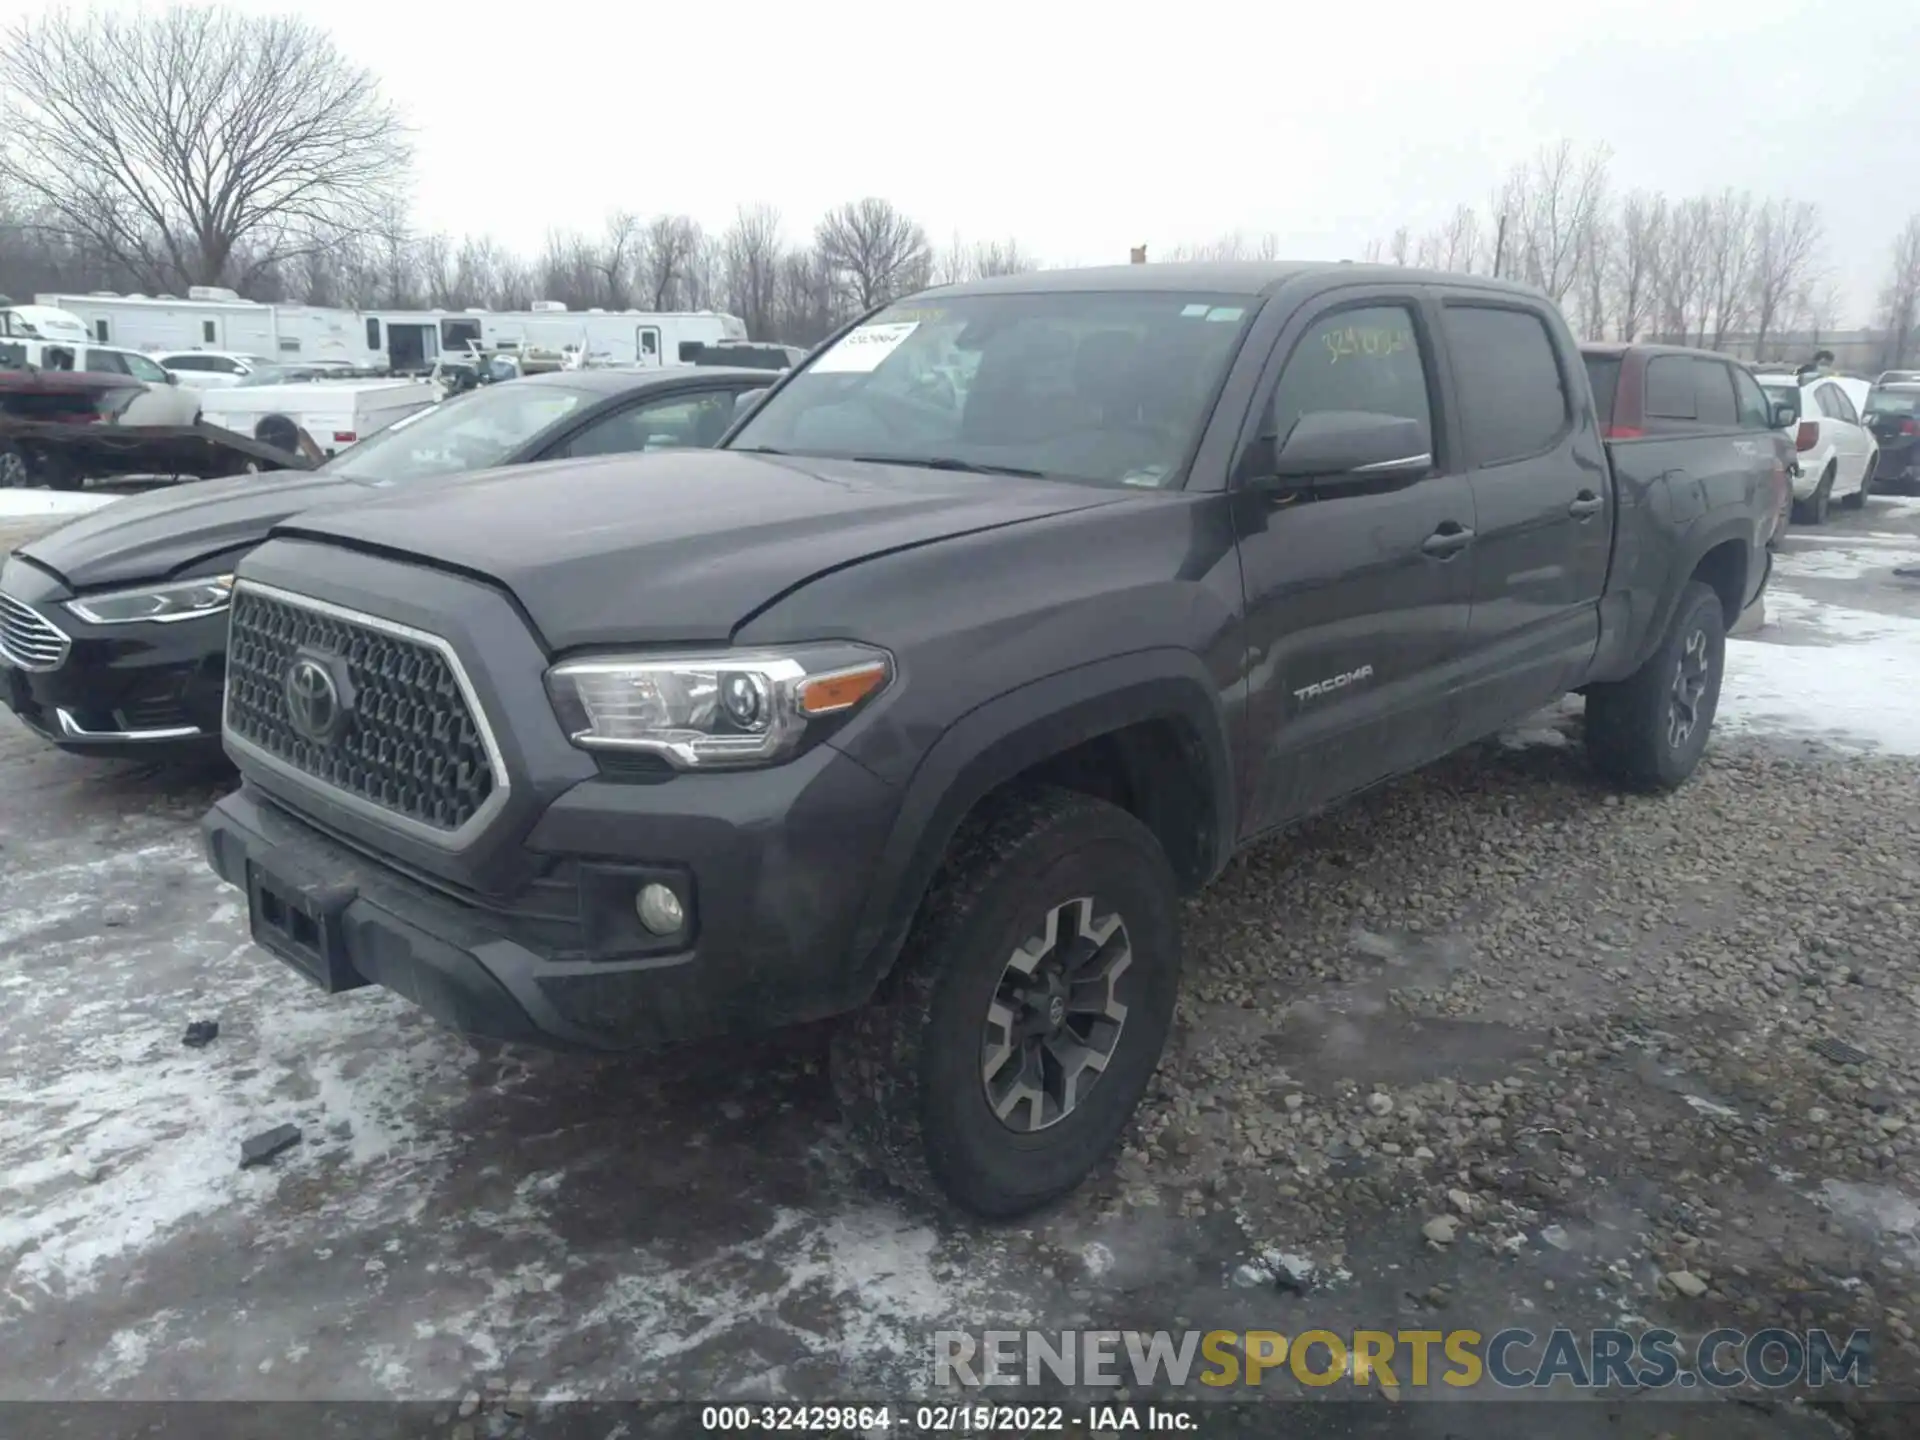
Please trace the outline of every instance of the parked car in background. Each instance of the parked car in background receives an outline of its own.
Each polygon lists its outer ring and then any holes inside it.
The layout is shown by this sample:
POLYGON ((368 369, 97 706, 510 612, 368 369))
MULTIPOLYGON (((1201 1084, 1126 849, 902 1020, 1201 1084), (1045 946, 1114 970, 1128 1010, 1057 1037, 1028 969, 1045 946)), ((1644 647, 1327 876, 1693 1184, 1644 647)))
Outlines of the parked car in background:
POLYGON ((200 415, 202 397, 199 388, 183 384, 154 360, 136 351, 90 342, 25 338, 0 340, 5 353, 0 362, 15 368, 25 364, 47 371, 67 371, 119 375, 140 382, 141 388, 114 417, 114 423, 127 426, 186 426, 194 424, 200 415))
POLYGON ((1639 343, 1586 343, 1580 347, 1603 433, 1617 456, 1630 455, 1636 472, 1656 473, 1664 467, 1691 476, 1700 484, 1706 504, 1747 503, 1747 492, 1756 488, 1771 497, 1772 521, 1768 541, 1777 540, 1790 518, 1795 451, 1782 430, 1798 418, 1790 403, 1772 399, 1747 367, 1718 354, 1698 349, 1639 343))
POLYGON ((530 485, 503 471, 302 513, 246 558, 235 583, 225 737, 244 780, 203 822, 210 864, 246 897, 254 940, 327 992, 381 983, 453 1025, 499 1038, 603 1050, 655 1047, 840 1015, 830 1069, 852 1138, 896 1181, 990 1217, 1028 1212, 1076 1186, 1124 1132, 1162 1054, 1180 985, 1182 901, 1219 875, 1242 846, 1583 690, 1589 755, 1616 785, 1669 791, 1686 781, 1709 742, 1727 630, 1761 592, 1776 509, 1759 433, 1607 441, 1567 322, 1539 291, 1489 278, 1352 264, 1138 264, 1004 277, 925 292, 866 315, 781 377, 718 451, 555 465, 530 485), (925 384, 965 355, 966 385, 925 384), (1705 477, 1676 470, 1668 449, 1700 460, 1705 477))
POLYGON ((1824 524, 1831 502, 1837 499, 1848 508, 1859 508, 1870 492, 1878 456, 1878 444, 1844 389, 1832 376, 1811 376, 1803 383, 1792 376, 1765 374, 1756 378, 1769 395, 1791 403, 1798 417, 1791 428, 1799 469, 1793 483, 1794 521, 1805 524, 1824 524))
MULTIPOLYGON (((688 367, 636 371, 586 371, 525 378, 451 399, 409 417, 315 470, 194 483, 116 501, 21 546, 0 571, 0 698, 44 738, 75 753, 119 755, 175 750, 217 753, 232 568, 280 520, 315 505, 479 468, 522 465, 569 456, 713 444, 728 428, 737 395, 767 385, 766 371, 688 367)), ((59 381, 102 380, 107 377, 31 376, 59 381)))
POLYGON ((1877 386, 1890 385, 1920 384, 1920 370, 1888 370, 1878 375, 1873 383, 1877 386))
POLYGON ((281 362, 257 355, 213 350, 155 351, 151 357, 165 369, 183 377, 201 388, 222 388, 244 384, 256 371, 277 369, 281 362))
POLYGON ((1869 396, 1865 417, 1879 447, 1880 457, 1874 483, 1885 488, 1912 489, 1920 486, 1920 374, 1912 381, 1883 383, 1876 386, 1869 396))

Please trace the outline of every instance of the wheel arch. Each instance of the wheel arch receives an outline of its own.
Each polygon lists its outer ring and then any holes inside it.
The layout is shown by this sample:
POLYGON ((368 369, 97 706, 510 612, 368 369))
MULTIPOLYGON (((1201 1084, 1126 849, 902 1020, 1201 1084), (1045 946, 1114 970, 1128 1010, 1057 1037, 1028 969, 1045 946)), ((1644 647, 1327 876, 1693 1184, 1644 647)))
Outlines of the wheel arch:
POLYGON ((889 973, 943 858, 967 817, 988 797, 1016 783, 1050 784, 1095 795, 1133 813, 1159 838, 1185 890, 1196 890, 1218 873, 1232 854, 1237 816, 1228 728, 1217 688, 1197 656, 1182 650, 1155 650, 1094 662, 1023 685, 972 711, 950 726, 927 752, 909 780, 854 939, 855 987, 870 993, 889 973))

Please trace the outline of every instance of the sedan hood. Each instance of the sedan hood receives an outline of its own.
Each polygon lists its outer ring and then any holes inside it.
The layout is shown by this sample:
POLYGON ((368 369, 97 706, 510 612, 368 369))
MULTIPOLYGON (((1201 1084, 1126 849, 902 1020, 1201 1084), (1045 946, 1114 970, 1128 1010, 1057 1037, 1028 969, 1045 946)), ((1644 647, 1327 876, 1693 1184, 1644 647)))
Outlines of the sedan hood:
POLYGON ((348 492, 365 494, 366 486, 321 472, 286 471, 188 483, 111 502, 29 542, 17 553, 59 576, 75 590, 115 587, 168 577, 199 561, 226 550, 263 541, 273 524, 308 507, 348 492))
POLYGON ((425 482, 362 504, 329 505, 276 528, 275 534, 348 542, 364 549, 414 556, 498 582, 518 600, 552 649, 639 643, 724 641, 757 610, 821 573, 891 551, 1040 517, 1115 503, 1123 497, 1113 491, 1069 483, 824 459, 688 450, 481 472, 450 483, 425 482))

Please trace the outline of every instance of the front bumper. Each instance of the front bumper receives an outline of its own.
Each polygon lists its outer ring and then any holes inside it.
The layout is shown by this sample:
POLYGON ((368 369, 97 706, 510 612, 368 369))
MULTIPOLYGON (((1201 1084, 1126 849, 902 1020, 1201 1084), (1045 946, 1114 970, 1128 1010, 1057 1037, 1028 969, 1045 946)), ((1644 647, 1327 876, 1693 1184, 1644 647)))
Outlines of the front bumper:
POLYGON ((110 626, 91 626, 68 611, 63 602, 72 594, 47 575, 13 560, 0 578, 0 589, 64 633, 70 642, 64 658, 52 669, 25 669, 0 655, 0 701, 49 742, 75 753, 102 755, 152 755, 158 752, 218 753, 227 617, 223 613, 163 624, 149 622, 110 626))
POLYGON ((650 1049, 717 1034, 756 1032, 843 1013, 868 995, 852 959, 854 927, 897 800, 891 787, 840 752, 822 747, 770 771, 679 777, 667 783, 583 782, 559 797, 527 837, 528 881, 509 895, 473 893, 398 867, 294 814, 249 783, 216 804, 201 824, 209 861, 220 877, 248 892, 257 940, 287 959, 283 935, 261 932, 259 887, 300 892, 328 915, 327 955, 288 963, 330 990, 378 984, 409 999, 440 1021, 469 1034, 560 1049, 602 1051, 650 1049), (637 889, 647 882, 667 883, 682 898, 688 917, 682 936, 651 937, 634 918, 637 889))

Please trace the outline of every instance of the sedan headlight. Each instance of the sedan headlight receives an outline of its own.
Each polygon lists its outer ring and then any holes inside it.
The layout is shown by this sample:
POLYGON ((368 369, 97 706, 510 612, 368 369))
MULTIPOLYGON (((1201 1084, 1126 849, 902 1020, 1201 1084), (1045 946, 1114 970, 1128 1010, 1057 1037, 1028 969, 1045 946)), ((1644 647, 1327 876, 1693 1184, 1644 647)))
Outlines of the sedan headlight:
POLYGON ((845 717, 887 686, 894 674, 890 655, 867 646, 839 642, 784 650, 671 656, 613 656, 564 662, 548 671, 547 684, 554 708, 572 743, 584 749, 654 754, 685 770, 700 770, 767 765, 793 754, 810 728, 845 717))
POLYGON ((89 595, 66 602, 67 608, 86 622, 103 625, 150 621, 163 623, 199 617, 222 611, 229 606, 234 577, 229 574, 160 585, 89 595))

